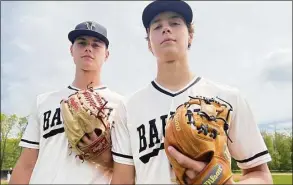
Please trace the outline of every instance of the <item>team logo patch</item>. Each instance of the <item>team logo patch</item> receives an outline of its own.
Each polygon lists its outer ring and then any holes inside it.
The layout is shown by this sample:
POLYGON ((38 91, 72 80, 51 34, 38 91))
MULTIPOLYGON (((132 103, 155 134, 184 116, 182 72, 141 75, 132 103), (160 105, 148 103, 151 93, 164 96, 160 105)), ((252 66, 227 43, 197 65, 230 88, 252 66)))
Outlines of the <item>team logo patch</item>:
POLYGON ((176 131, 181 131, 181 129, 178 118, 178 117, 177 113, 174 118, 175 128, 176 126, 176 131))
POLYGON ((221 165, 216 165, 211 171, 204 179, 202 183, 202 184, 209 185, 213 184, 217 184, 219 180, 223 174, 223 169, 221 165))
POLYGON ((85 23, 88 29, 90 30, 94 30, 95 29, 95 25, 94 27, 93 22, 87 22, 85 23))

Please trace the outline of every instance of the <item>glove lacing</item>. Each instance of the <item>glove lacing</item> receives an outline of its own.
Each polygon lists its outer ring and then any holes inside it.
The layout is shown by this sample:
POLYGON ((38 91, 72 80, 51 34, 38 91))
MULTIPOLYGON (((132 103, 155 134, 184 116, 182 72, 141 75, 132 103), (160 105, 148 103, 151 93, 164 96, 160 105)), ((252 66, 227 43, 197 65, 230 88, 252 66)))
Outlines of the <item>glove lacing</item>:
MULTIPOLYGON (((204 117, 209 121, 217 121, 217 119, 222 120, 224 123, 223 127, 225 134, 227 137, 227 141, 228 143, 228 138, 232 144, 233 143, 228 133, 229 125, 225 119, 221 118, 215 118, 214 116, 210 116, 206 113, 199 110, 197 113, 201 116, 204 117)), ((204 136, 208 134, 208 125, 205 125, 201 124, 201 126, 197 127, 198 132, 199 134, 203 132, 204 136)), ((200 97, 196 97, 188 96, 192 99, 200 99, 204 101, 205 101, 206 104, 209 104, 214 101, 215 102, 220 103, 218 102, 212 98, 210 99, 200 97)), ((226 104, 220 104, 222 105, 226 107, 227 107, 227 103, 230 107, 230 109, 228 111, 226 119, 229 117, 230 111, 234 110, 233 109, 231 105, 227 102, 223 100, 218 97, 215 98, 217 98, 226 103, 226 104)), ((217 130, 213 129, 209 136, 215 139, 218 133, 217 134, 217 130)), ((187 122, 190 124, 192 123, 194 126, 195 124, 194 120, 189 120, 193 117, 192 116, 188 116, 189 121, 187 122)), ((192 114, 191 110, 187 110, 187 114, 185 115, 192 115, 192 114)), ((191 104, 188 103, 188 101, 185 105, 185 106, 189 107, 191 104)))

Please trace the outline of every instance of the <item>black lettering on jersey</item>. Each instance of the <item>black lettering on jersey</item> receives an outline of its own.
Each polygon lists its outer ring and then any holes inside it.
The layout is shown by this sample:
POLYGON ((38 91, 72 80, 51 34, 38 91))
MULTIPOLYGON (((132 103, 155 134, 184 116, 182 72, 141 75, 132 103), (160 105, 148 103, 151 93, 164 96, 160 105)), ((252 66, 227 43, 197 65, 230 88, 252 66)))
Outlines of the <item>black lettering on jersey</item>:
POLYGON ((51 123, 50 127, 51 127, 55 126, 56 125, 54 124, 59 125, 63 122, 61 122, 60 113, 60 108, 57 108, 54 115, 52 120, 51 123))
POLYGON ((147 147, 147 143, 145 135, 145 127, 144 125, 140 125, 137 129, 137 130, 139 133, 140 148, 139 151, 140 152, 144 151, 147 147))
MULTIPOLYGON (((163 135, 165 138, 165 128, 167 121, 167 119, 168 115, 164 115, 160 117, 161 119, 162 125, 163 135)), ((170 112, 170 118, 176 113, 174 112, 170 112)))
POLYGON ((153 151, 147 154, 140 157, 139 159, 145 164, 149 162, 150 158, 154 157, 158 155, 160 150, 164 149, 164 143, 161 143, 159 147, 154 149, 153 150, 153 151))
POLYGON ((64 131, 64 127, 55 128, 59 125, 62 124, 60 110, 60 108, 56 108, 54 114, 50 114, 52 113, 52 110, 47 110, 49 111, 44 112, 43 117, 44 115, 43 121, 44 119, 43 127, 43 131, 45 131, 49 130, 49 132, 44 133, 43 138, 47 139, 60 133, 63 133, 64 131))
POLYGON ((64 131, 64 127, 59 128, 55 129, 54 129, 47 133, 43 135, 43 138, 47 139, 48 138, 56 135, 60 133, 63 133, 64 131))
MULTIPOLYGON (((145 135, 145 127, 143 124, 138 127, 137 129, 139 133, 140 142, 140 146, 139 153, 140 153, 148 148, 153 148, 152 152, 146 154, 140 157, 139 159, 145 164, 149 162, 150 158, 154 157, 158 155, 160 150, 164 149, 164 144, 160 139, 157 129, 158 124, 156 124, 156 119, 153 119, 149 121, 149 141, 146 140, 145 135), (161 141, 161 144, 159 145, 154 145, 160 143, 161 141), (146 141, 150 143, 147 145, 146 141), (142 139, 143 141, 143 148, 142 145, 142 139), (155 138, 155 142, 154 140, 155 138)), ((163 115, 161 116, 160 117, 161 125, 163 133, 163 137, 165 137, 165 128, 167 121, 168 115, 163 115)), ((170 112, 171 117, 175 112, 170 112)))
POLYGON ((43 122, 44 120, 43 127, 44 132, 45 131, 49 128, 49 124, 51 112, 51 110, 44 112, 44 117, 43 122))
POLYGON ((163 135, 165 138, 165 128, 167 120, 166 122, 166 120, 168 116, 169 115, 162 115, 164 116, 160 116, 161 121, 162 125, 163 135))
POLYGON ((149 133, 150 139, 149 148, 151 148, 155 145, 153 140, 154 138, 156 139, 155 143, 158 144, 156 143, 160 143, 160 142, 157 129, 156 124, 156 120, 154 119, 152 120, 150 120, 149 123, 150 127, 148 128, 150 128, 149 133))

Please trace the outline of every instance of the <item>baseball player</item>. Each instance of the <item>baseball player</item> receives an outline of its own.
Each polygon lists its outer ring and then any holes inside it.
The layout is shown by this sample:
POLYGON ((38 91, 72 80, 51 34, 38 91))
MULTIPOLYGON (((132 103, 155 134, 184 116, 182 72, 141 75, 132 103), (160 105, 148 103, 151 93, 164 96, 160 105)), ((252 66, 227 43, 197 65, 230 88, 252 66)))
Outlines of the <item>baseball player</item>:
MULTIPOLYGON (((95 165, 86 161, 79 160, 74 153, 68 147, 68 141, 64 132, 64 126, 62 117, 60 111, 60 101, 79 90, 86 89, 88 85, 92 82, 91 87, 108 101, 108 106, 115 109, 118 101, 123 97, 102 84, 101 79, 101 69, 104 63, 108 58, 109 54, 108 47, 109 43, 106 28, 96 22, 86 21, 77 25, 74 30, 69 33, 68 37, 72 44, 70 50, 74 62, 76 66, 75 78, 72 84, 58 91, 45 93, 37 96, 32 112, 29 118, 27 127, 19 145, 24 148, 22 153, 14 169, 10 182, 12 184, 85 184, 109 184, 112 173, 109 169, 113 165, 113 161, 111 151, 106 155, 104 155, 105 167, 95 165)), ((82 146, 89 144, 98 137, 94 132, 83 138, 79 145, 82 146)))
MULTIPOLYGON (((193 35, 193 28, 192 26, 193 14, 191 7, 183 1, 154 1, 145 8, 142 16, 143 24, 146 30, 149 49, 156 58, 157 62, 157 74, 154 80, 134 93, 124 101, 120 102, 116 111, 114 127, 111 134, 112 138, 112 150, 114 162, 114 170, 111 184, 170 184, 175 183, 175 176, 164 150, 164 140, 166 123, 169 117, 173 115, 179 105, 187 101, 190 96, 219 97, 233 106, 232 116, 228 135, 231 140, 228 140, 228 153, 236 160, 238 165, 243 171, 243 179, 239 183, 245 184, 272 183, 270 172, 267 165, 271 158, 248 104, 246 100, 236 88, 218 83, 197 75, 192 72, 189 66, 188 51, 192 43, 193 35)), ((195 161, 185 156, 171 147, 170 151, 178 162, 186 167, 187 182, 205 167, 206 163, 195 161)), ((234 183, 233 179, 226 183, 234 183)))

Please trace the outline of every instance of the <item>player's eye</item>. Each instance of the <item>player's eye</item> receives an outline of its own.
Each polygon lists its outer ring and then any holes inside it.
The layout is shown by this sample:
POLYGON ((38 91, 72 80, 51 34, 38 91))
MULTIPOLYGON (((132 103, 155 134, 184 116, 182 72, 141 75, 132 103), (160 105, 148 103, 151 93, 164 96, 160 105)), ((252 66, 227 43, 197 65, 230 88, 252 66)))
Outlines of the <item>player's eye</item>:
POLYGON ((174 26, 180 25, 180 24, 176 22, 172 22, 171 25, 174 26))
POLYGON ((156 25, 154 28, 154 30, 156 30, 162 27, 161 25, 156 25))
POLYGON ((79 45, 84 46, 88 44, 84 41, 82 41, 78 43, 79 45))
POLYGON ((100 44, 96 43, 93 43, 92 46, 93 48, 97 48, 100 47, 100 44))

